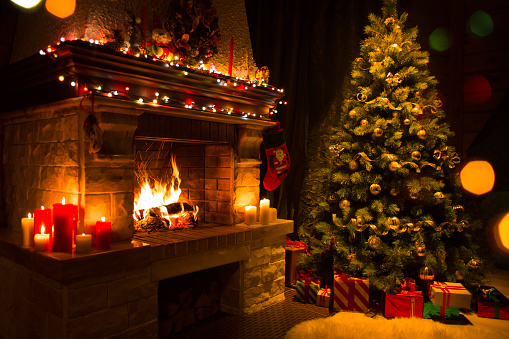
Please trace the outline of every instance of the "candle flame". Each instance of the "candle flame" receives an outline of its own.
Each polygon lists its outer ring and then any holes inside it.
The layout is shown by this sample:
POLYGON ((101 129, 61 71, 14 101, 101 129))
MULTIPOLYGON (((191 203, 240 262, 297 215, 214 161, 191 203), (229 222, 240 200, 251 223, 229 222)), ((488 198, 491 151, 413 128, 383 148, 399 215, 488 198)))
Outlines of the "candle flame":
POLYGON ((101 217, 101 221, 104 222, 105 222, 105 217, 101 217))
POLYGON ((41 225, 41 234, 45 234, 45 229, 44 225, 41 225))
POLYGON ((63 197, 62 200, 62 205, 65 205, 65 197, 63 197))
POLYGON ((82 233, 82 236, 85 236, 85 233, 82 233))
POLYGON ((30 220, 32 216, 31 213, 28 213, 28 217, 30 220))
POLYGON ((41 210, 44 210, 44 206, 41 206, 41 210))

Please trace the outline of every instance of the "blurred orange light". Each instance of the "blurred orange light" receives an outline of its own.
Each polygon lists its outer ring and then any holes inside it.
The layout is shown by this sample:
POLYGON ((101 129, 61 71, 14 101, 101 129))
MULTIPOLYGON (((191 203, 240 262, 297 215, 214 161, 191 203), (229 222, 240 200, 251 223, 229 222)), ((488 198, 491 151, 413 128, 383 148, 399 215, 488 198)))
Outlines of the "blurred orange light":
POLYGON ((495 180, 495 174, 493 169, 489 162, 485 161, 471 161, 467 163, 460 173, 460 177, 463 188, 468 191, 477 195, 484 194, 492 190, 495 180))
POLYGON ((501 244, 506 250, 509 249, 509 213, 507 213, 501 221, 498 226, 498 239, 501 244))
POLYGON ((76 0, 46 0, 45 6, 48 11, 49 12, 54 15, 60 18, 65 18, 73 14, 75 10, 76 6, 76 0))

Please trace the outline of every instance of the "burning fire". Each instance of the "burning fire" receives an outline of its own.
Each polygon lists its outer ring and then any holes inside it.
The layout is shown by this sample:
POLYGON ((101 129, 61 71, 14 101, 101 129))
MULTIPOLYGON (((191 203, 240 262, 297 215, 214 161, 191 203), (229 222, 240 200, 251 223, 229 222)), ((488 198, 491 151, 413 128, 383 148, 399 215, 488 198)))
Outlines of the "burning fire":
POLYGON ((178 203, 181 192, 180 185, 181 181, 179 171, 175 160, 175 156, 172 155, 170 160, 172 169, 171 179, 165 181, 155 178, 150 180, 148 172, 144 167, 143 169, 144 164, 139 165, 137 173, 141 188, 139 193, 135 195, 133 218, 137 221, 142 221, 151 216, 166 220, 168 227, 180 227, 187 228, 193 226, 188 220, 190 216, 194 222, 197 218, 198 208, 182 202, 178 203))

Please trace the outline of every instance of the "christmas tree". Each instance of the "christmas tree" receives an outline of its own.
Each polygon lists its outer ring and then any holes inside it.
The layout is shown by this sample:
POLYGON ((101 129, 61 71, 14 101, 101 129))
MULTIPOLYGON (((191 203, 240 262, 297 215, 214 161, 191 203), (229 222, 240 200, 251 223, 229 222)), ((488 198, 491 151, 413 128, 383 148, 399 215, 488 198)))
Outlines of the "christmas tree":
POLYGON ((360 55, 352 63, 350 86, 343 100, 341 112, 329 140, 330 166, 314 174, 325 180, 323 199, 319 198, 308 214, 308 222, 303 223, 299 230, 299 237, 310 245, 311 255, 301 257, 300 264, 331 283, 332 264, 346 274, 369 277, 371 286, 386 292, 395 292, 406 277, 463 283, 467 286, 477 284, 485 278, 486 264, 479 236, 484 237, 481 223, 472 220, 461 202, 461 186, 458 173, 460 157, 447 142, 452 135, 448 125, 443 122, 445 113, 437 96, 437 81, 428 70, 429 56, 416 41, 418 28, 405 29, 407 14, 398 15, 396 0, 385 0, 381 15, 369 14, 369 23, 365 28, 366 37, 360 44, 360 55))

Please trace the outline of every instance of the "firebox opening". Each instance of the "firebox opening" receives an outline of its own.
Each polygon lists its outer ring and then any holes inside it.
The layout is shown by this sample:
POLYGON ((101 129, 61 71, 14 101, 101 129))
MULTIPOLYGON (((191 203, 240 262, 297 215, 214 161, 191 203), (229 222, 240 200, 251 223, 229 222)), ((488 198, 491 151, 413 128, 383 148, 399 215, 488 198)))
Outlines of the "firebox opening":
POLYGON ((136 172, 137 182, 135 186, 135 196, 133 216, 135 225, 135 231, 149 231, 169 229, 178 229, 194 227, 198 224, 221 224, 231 225, 233 221, 232 205, 231 200, 233 187, 232 180, 232 166, 233 162, 232 147, 227 143, 200 143, 136 139, 136 172))

